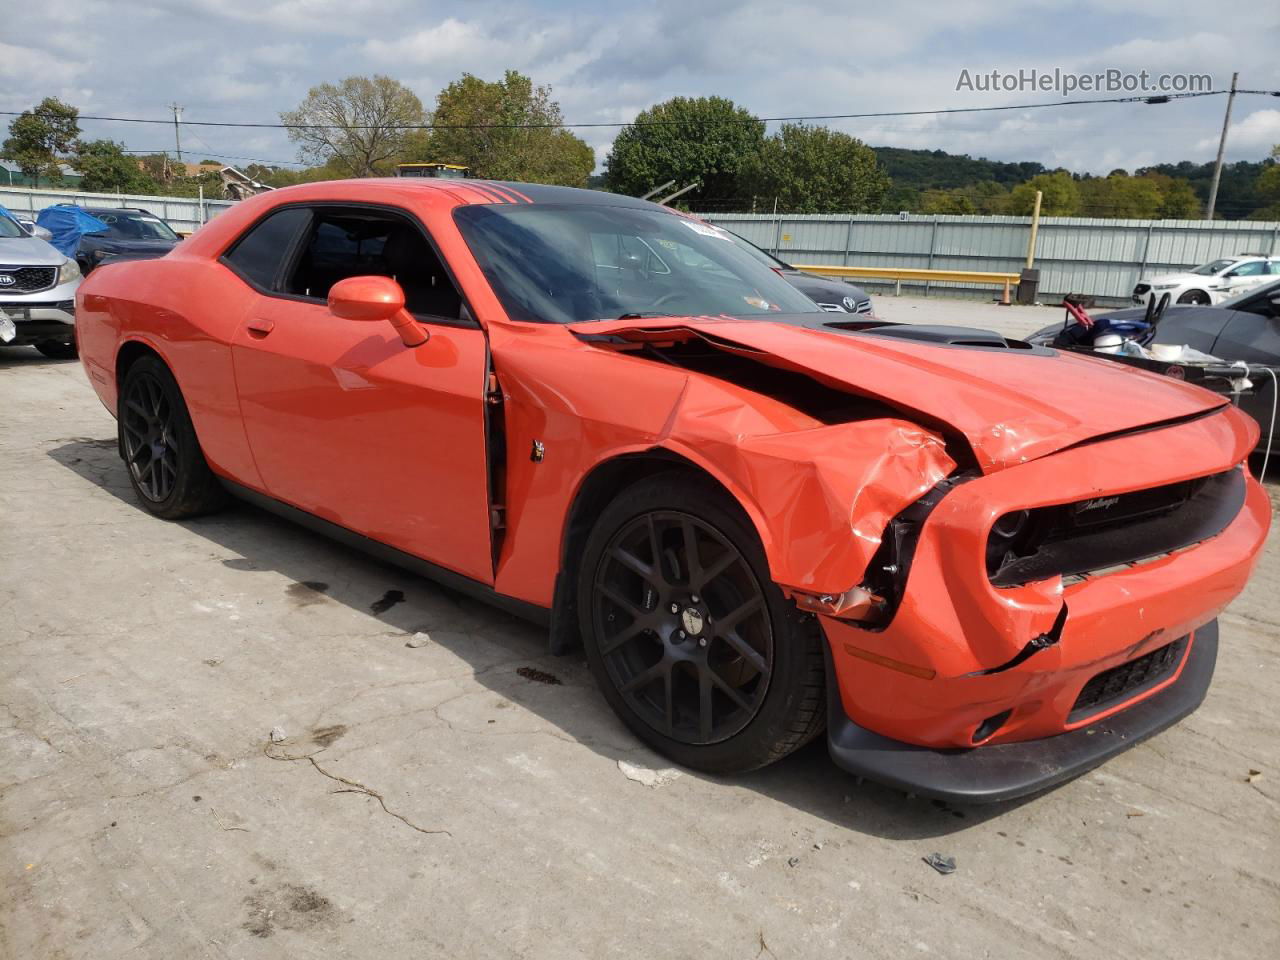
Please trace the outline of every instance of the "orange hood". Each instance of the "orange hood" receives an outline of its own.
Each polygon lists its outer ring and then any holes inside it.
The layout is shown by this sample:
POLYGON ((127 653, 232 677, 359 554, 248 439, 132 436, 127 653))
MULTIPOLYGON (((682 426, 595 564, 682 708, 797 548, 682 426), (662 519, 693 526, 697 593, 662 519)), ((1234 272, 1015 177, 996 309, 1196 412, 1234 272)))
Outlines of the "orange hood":
POLYGON ((682 342, 698 337, 721 349, 747 356, 761 363, 805 373, 831 386, 880 401, 923 420, 946 425, 966 438, 982 470, 987 473, 1088 441, 1200 415, 1226 405, 1224 398, 1174 379, 1141 371, 1109 360, 1088 358, 1053 350, 946 345, 880 336, 872 333, 817 329, 775 321, 662 317, 576 324, 569 328, 582 337, 610 336, 633 342, 682 342))

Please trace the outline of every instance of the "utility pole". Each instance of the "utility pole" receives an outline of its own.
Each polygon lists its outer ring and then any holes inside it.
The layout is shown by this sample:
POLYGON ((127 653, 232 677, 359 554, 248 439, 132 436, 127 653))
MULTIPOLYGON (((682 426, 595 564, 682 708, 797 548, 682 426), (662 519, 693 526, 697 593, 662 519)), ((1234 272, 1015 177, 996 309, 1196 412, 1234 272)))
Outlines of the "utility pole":
POLYGON ((1213 221, 1219 183, 1224 160, 1224 154, 1233 103, 1237 87, 1238 73, 1233 72, 1230 91, 1227 103, 1214 173, 1212 178, 1206 213, 1206 220, 1213 221))
MULTIPOLYGON (((173 119, 175 135, 175 143, 177 159, 180 164, 182 163, 182 153, 180 141, 180 133, 179 122, 181 114, 184 108, 175 102, 169 106, 173 112, 173 119)), ((183 172, 185 175, 185 166, 183 172)))
POLYGON ((1029 270, 1034 266, 1034 262, 1042 201, 1042 191, 1037 190, 1035 194, 1034 207, 1033 211, 1025 266, 1029 270))

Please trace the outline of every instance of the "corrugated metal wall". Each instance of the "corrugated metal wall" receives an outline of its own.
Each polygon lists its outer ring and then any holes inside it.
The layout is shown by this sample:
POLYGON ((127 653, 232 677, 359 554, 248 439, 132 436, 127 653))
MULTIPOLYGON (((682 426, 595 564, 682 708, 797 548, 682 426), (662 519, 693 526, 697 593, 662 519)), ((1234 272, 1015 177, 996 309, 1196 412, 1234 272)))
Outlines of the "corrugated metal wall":
POLYGON ((52 204, 73 203, 83 207, 142 207, 165 220, 178 232, 188 233, 233 204, 229 201, 205 199, 202 207, 198 198, 183 198, 75 192, 62 190, 41 190, 19 187, 0 187, 0 204, 18 216, 29 216, 32 220, 39 211, 52 204))
MULTIPOLYGON (((842 217, 819 215, 702 214, 708 220, 733 231, 787 261, 799 263, 1017 272, 1025 265, 1031 218, 1017 217, 859 215, 842 217)), ((1144 220, 1122 220, 1048 217, 1041 218, 1035 264, 1041 271, 1041 299, 1057 299, 1067 293, 1079 293, 1118 303, 1127 302, 1140 275, 1193 266, 1221 256, 1250 252, 1280 255, 1280 222, 1144 220)), ((947 286, 946 294, 990 298, 991 288, 947 286)))
MULTIPOLYGON (((1024 266, 1031 218, 1017 217, 861 215, 856 216, 731 214, 703 214, 706 219, 733 231, 789 262, 859 266, 890 266, 1017 273, 1024 266)), ((1055 300, 1067 293, 1088 294, 1105 302, 1126 303, 1140 275, 1197 265, 1218 257, 1248 252, 1280 255, 1280 222, 1122 220, 1042 217, 1035 261, 1041 272, 1041 300, 1055 300)), ((72 202, 85 206, 144 206, 185 234, 232 205, 230 201, 194 199, 0 187, 0 203, 19 215, 32 215, 50 204, 72 202)), ((932 286, 931 292, 982 299, 992 296, 992 287, 932 286)), ((892 284, 862 284, 883 291, 892 284)))

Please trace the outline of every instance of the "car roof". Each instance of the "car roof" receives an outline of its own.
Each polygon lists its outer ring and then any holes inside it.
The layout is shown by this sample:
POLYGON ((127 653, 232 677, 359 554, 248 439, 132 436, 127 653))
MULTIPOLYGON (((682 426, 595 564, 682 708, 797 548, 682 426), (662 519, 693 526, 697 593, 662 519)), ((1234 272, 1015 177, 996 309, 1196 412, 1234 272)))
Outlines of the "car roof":
POLYGON ((403 197, 407 194, 440 199, 449 198, 454 205, 493 204, 588 204, 673 211, 654 203, 625 195, 565 186, 479 179, 419 178, 388 177, 313 182, 279 189, 259 196, 271 197, 278 202, 311 202, 332 199, 338 202, 351 199, 356 192, 367 198, 380 195, 403 197))
POLYGON ((252 223, 278 208, 296 204, 341 206, 353 203, 384 203, 390 205, 427 205, 438 209, 472 205, 589 205, 651 210, 676 215, 677 211, 651 202, 624 195, 564 186, 478 179, 387 177, 320 181, 285 187, 261 193, 238 202, 197 231, 183 246, 187 254, 200 257, 217 256, 252 223))

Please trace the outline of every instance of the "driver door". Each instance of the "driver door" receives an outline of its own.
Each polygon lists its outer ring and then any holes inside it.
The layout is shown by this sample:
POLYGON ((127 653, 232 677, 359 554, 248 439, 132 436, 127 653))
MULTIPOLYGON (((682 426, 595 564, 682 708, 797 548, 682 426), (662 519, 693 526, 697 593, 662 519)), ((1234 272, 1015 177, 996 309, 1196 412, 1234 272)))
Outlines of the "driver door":
MULTIPOLYGON (((242 414, 251 450, 268 493, 274 498, 373 539, 485 583, 493 583, 484 417, 487 354, 485 334, 464 312, 458 293, 421 226, 403 211, 325 205, 307 207, 309 218, 288 264, 258 293, 236 332, 232 352, 242 414), (431 336, 421 347, 407 348, 391 326, 344 321, 330 314, 325 303, 329 287, 344 277, 366 274, 392 275, 406 291, 406 305, 431 336)), ((234 270, 235 248, 225 259, 234 270)))

